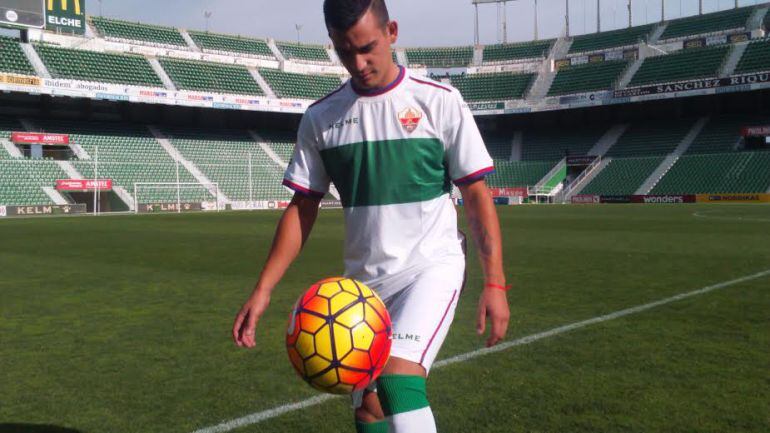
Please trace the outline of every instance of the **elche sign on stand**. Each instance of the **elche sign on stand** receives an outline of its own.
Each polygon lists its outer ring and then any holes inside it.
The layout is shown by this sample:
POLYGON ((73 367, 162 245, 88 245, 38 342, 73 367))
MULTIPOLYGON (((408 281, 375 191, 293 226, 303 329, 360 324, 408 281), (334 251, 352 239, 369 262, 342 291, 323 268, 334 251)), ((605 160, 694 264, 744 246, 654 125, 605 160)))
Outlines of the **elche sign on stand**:
POLYGON ((49 30, 67 33, 72 33, 81 35, 85 33, 86 22, 86 0, 46 0, 46 29, 49 30))

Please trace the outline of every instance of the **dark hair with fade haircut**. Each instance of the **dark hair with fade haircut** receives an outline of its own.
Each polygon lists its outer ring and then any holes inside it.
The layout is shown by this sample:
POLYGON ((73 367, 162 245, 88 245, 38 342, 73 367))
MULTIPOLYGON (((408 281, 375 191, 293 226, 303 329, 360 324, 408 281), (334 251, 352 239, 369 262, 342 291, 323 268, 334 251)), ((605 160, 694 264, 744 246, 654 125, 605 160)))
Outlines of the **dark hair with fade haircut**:
POLYGON ((367 11, 371 10, 376 14, 380 21, 381 26, 384 27, 389 21, 389 14, 384 0, 325 0, 323 7, 327 29, 345 32, 355 25, 367 11))

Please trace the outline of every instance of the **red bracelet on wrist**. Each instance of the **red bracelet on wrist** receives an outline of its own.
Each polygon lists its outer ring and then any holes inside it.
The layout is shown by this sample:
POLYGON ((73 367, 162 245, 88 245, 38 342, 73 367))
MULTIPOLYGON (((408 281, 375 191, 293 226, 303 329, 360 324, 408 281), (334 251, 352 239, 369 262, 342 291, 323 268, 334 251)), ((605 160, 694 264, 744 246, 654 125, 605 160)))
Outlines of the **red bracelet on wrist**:
POLYGON ((509 284, 504 286, 504 285, 495 284, 491 283, 486 283, 483 288, 492 288, 500 290, 507 291, 511 289, 512 285, 509 284))

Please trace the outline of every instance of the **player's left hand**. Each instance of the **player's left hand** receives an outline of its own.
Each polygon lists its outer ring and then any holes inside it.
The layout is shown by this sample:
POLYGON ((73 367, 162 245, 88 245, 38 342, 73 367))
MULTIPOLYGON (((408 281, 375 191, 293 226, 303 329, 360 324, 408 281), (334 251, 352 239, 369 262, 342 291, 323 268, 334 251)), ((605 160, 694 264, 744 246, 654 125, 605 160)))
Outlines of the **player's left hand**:
POLYGON ((489 335, 486 342, 486 347, 493 346, 502 340, 505 336, 508 326, 510 315, 506 292, 502 290, 494 288, 484 288, 480 298, 477 313, 477 332, 480 336, 485 333, 487 317, 489 319, 491 327, 489 335))

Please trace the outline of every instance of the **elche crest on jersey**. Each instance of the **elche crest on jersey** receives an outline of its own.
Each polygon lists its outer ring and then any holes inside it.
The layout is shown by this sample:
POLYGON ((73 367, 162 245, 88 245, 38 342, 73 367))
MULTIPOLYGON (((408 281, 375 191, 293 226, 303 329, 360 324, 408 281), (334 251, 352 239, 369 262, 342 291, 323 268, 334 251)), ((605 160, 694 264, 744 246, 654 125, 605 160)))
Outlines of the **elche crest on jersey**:
POLYGON ((398 113, 398 118, 403 128, 409 133, 413 132, 418 126, 423 114, 420 110, 410 107, 408 107, 398 113))

